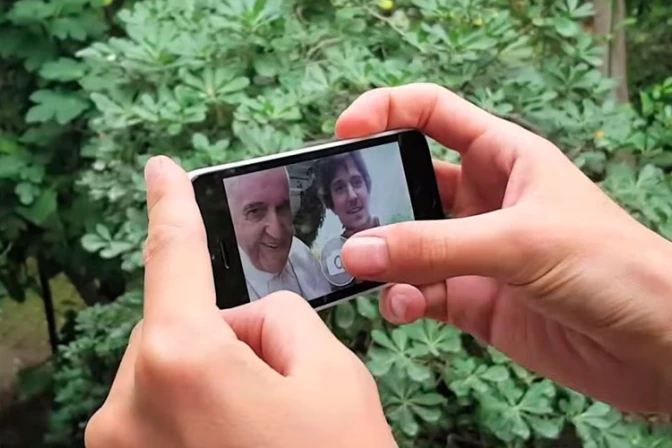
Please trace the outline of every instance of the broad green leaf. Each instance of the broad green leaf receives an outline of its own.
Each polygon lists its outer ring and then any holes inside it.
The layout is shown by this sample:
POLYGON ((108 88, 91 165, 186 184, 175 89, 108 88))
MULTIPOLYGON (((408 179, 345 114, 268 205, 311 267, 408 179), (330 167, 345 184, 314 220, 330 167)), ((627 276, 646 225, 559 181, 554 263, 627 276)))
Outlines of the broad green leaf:
MULTIPOLYGON (((4 136, 0 131, 0 154, 14 154, 16 155, 25 151, 18 141, 14 136, 10 135, 4 136)), ((2 161, 2 155, 0 155, 0 161, 2 161)))
POLYGON ((579 23, 567 18, 563 17, 555 17, 553 20, 553 24, 555 28, 558 33, 565 37, 573 37, 578 35, 581 31, 581 27, 579 23))
POLYGON ((371 336, 374 342, 390 350, 397 350, 397 347, 387 335, 386 333, 381 330, 375 329, 371 332, 371 336))
POLYGON ((487 351, 490 356, 492 360, 495 364, 505 364, 510 363, 510 359, 508 357, 491 346, 487 346, 487 351))
POLYGON ((497 366, 492 366, 487 369, 484 373, 480 375, 481 378, 487 381, 495 382, 499 382, 509 380, 510 376, 509 370, 505 366, 499 365, 495 365, 497 366))
POLYGON ((414 342, 414 347, 418 353, 431 353, 436 356, 438 356, 443 353, 458 353, 462 350, 461 337, 461 333, 453 327, 443 324, 433 320, 423 319, 404 327, 404 330, 414 342))
POLYGON ((437 393, 427 393, 413 397, 413 402, 418 405, 427 406, 435 406, 444 403, 447 399, 445 397, 437 393))
POLYGON ((394 342, 395 346, 404 351, 408 346, 409 341, 408 336, 404 327, 398 328, 392 331, 391 335, 394 342))
POLYGON ((28 205, 32 203, 35 197, 39 194, 40 190, 34 184, 26 182, 20 182, 15 188, 15 192, 19 198, 20 202, 24 205, 28 205))
POLYGON ((545 418, 529 415, 524 418, 535 433, 545 438, 556 439, 562 430, 564 423, 563 417, 551 418, 545 418))
POLYGON ((378 355, 374 355, 372 354, 373 348, 369 352, 369 358, 366 362, 366 366, 373 376, 379 377, 385 375, 389 372, 395 361, 394 357, 390 355, 385 354, 381 353, 378 355))
POLYGON ((57 195, 55 191, 51 190, 44 190, 36 200, 28 207, 17 209, 17 212, 27 220, 40 227, 44 225, 49 218, 51 218, 58 208, 57 201, 57 195))
POLYGON ((277 59, 267 55, 255 58, 253 64, 255 71, 260 75, 266 77, 273 77, 277 75, 279 66, 277 59))
POLYGON ((612 413, 612 408, 608 405, 604 403, 600 402, 595 402, 581 415, 585 418, 599 418, 606 417, 611 411, 612 413))
POLYGON ((26 158, 19 155, 10 154, 8 155, 0 155, 0 179, 15 179, 19 178, 21 172, 27 165, 26 158))
POLYGON ((432 408, 417 406, 412 407, 414 413, 420 417, 423 420, 430 423, 435 423, 439 421, 442 417, 442 413, 441 409, 436 407, 432 408))
POLYGON ((407 363, 407 370, 410 378, 417 382, 422 383, 432 378, 433 376, 432 370, 427 366, 412 362, 407 363))
POLYGON ((403 431, 408 435, 412 437, 416 436, 420 429, 418 424, 413 416, 412 412, 408 408, 404 407, 401 410, 401 414, 400 423, 403 431))
POLYGON ((104 113, 117 113, 115 114, 123 113, 124 109, 117 104, 108 97, 102 94, 98 93, 91 93, 91 99, 99 110, 104 113))
POLYGON ((587 398, 583 395, 569 389, 564 389, 564 393, 568 395, 567 399, 562 399, 560 402, 560 407, 563 412, 571 416, 579 415, 579 414, 583 413, 586 408, 587 402, 587 398))
POLYGON ((60 58, 57 60, 48 62, 41 67, 39 74, 44 78, 49 80, 68 81, 76 80, 82 77, 85 72, 85 65, 73 59, 67 58, 60 58))
POLYGON ((250 83, 249 79, 245 77, 239 77, 230 81, 224 85, 220 87, 217 91, 219 95, 224 95, 236 92, 244 89, 251 84, 250 83))
POLYGON ((28 112, 26 116, 27 123, 43 122, 54 120, 62 125, 68 123, 83 113, 89 106, 88 102, 83 100, 74 94, 60 91, 44 90, 39 90, 30 97, 32 101, 36 103, 28 112))
POLYGON ((101 224, 97 224, 95 228, 97 234, 102 237, 105 241, 109 241, 108 242, 112 240, 112 236, 110 231, 109 230, 105 225, 101 224))
POLYGON ((15 24, 22 24, 37 23, 55 14, 57 9, 57 5, 53 3, 48 3, 38 0, 22 0, 14 3, 13 8, 7 13, 7 18, 15 24))
POLYGON ((531 432, 530 428, 526 422, 520 414, 516 412, 512 414, 512 423, 513 421, 512 433, 518 436, 524 440, 528 440, 531 436, 531 432))
POLYGON ((550 398, 554 397, 555 393, 555 386, 549 381, 545 380, 540 382, 532 384, 523 397, 519 405, 521 411, 537 415, 551 414, 553 410, 550 404, 550 398))
POLYGON ((343 329, 349 329, 354 324, 356 316, 355 310, 353 305, 349 302, 344 302, 336 307, 335 312, 335 318, 337 326, 343 329))
POLYGON ((356 304, 358 313, 363 316, 370 320, 376 320, 379 316, 379 312, 378 308, 375 303, 375 301, 366 297, 356 297, 356 304))
POLYGON ((206 136, 200 133, 196 133, 192 135, 192 144, 196 150, 202 150, 208 148, 210 145, 208 140, 206 136))
POLYGON ((133 249, 136 246, 132 243, 127 241, 112 241, 105 248, 100 251, 100 256, 105 259, 109 259, 117 257, 123 253, 133 249))
POLYGON ((86 250, 92 253, 96 253, 97 252, 108 245, 109 243, 108 241, 104 240, 97 234, 86 234, 81 238, 82 247, 86 250))

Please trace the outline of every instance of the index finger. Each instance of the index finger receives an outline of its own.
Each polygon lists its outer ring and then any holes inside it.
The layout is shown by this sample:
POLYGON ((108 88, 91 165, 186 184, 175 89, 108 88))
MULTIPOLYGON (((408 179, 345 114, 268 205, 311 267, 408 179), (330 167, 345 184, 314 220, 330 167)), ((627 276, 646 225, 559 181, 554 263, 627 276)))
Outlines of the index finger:
POLYGON ((149 160, 145 171, 149 220, 149 234, 145 250, 145 288, 144 311, 145 327, 149 328, 158 323, 173 326, 191 322, 201 325, 204 318, 211 319, 217 315, 216 298, 212 271, 205 230, 199 209, 195 200, 194 191, 187 174, 169 158, 161 156, 149 160))
POLYGON ((374 89, 363 94, 350 105, 340 116, 336 125, 336 134, 342 138, 355 138, 393 129, 410 128, 417 129, 447 147, 457 151, 464 155, 472 144, 476 140, 487 131, 505 126, 507 122, 483 110, 446 89, 434 84, 417 83, 398 87, 374 89))

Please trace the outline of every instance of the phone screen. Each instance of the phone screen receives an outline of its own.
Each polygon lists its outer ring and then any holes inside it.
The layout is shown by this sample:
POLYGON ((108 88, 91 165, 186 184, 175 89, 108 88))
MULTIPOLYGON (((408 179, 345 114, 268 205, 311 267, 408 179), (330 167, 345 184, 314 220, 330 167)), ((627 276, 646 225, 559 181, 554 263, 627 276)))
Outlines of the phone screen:
POLYGON ((280 290, 292 291, 310 301, 347 287, 357 280, 344 269, 341 257, 341 250, 345 241, 355 233, 375 227, 415 219, 398 142, 392 142, 377 146, 240 175, 223 180, 250 300, 257 300, 280 290))
POLYGON ((337 144, 327 149, 254 161, 213 170, 194 179, 195 191, 205 222, 213 264, 219 306, 225 308, 259 300, 277 291, 290 291, 306 299, 317 309, 376 288, 382 285, 356 279, 344 268, 340 253, 347 239, 358 233, 375 227, 419 219, 433 219, 442 217, 429 151, 423 136, 417 132, 401 133, 350 144, 337 144))

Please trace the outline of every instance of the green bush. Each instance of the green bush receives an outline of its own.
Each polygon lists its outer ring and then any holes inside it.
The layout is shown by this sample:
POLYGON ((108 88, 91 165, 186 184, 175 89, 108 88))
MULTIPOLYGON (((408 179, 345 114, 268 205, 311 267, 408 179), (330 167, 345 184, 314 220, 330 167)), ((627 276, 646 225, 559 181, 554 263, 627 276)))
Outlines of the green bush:
MULTIPOLYGON (((75 340, 62 349, 55 380, 56 398, 49 441, 58 447, 81 443, 85 420, 103 401, 133 323, 139 318, 138 298, 142 275, 141 246, 146 236, 145 195, 142 174, 143 163, 153 154, 170 154, 187 169, 295 148, 307 142, 331 137, 336 116, 361 92, 375 87, 427 81, 447 86, 487 110, 518 123, 556 142, 577 165, 647 225, 672 237, 672 197, 666 163, 672 144, 669 109, 655 89, 643 94, 641 108, 618 104, 609 96, 613 82, 599 75, 600 56, 591 35, 584 33, 580 24, 592 14, 592 5, 574 0, 522 2, 503 0, 405 0, 376 3, 363 0, 146 0, 135 2, 69 0, 59 2, 19 0, 0 19, 11 22, 13 37, 39 35, 51 53, 42 56, 17 45, 14 52, 4 50, 16 70, 29 69, 38 82, 21 90, 35 104, 24 112, 28 130, 20 119, 7 141, 26 148, 25 166, 47 166, 39 172, 58 173, 59 164, 38 158, 38 148, 59 148, 77 161, 62 182, 38 179, 20 180, 2 164, 16 153, 0 150, 0 181, 8 179, 14 204, 0 219, 0 231, 7 232, 21 205, 51 190, 47 211, 37 209, 60 224, 46 220, 31 234, 9 234, 5 242, 37 234, 51 248, 54 229, 61 229, 96 269, 82 274, 95 278, 123 278, 128 295, 113 304, 91 308, 79 315, 75 340), (22 181, 36 186, 15 187, 22 181)), ((634 422, 603 403, 597 403, 531 373, 451 327, 427 321, 397 328, 381 321, 374 299, 363 297, 322 314, 340 338, 361 356, 379 382, 386 412, 401 446, 549 446, 558 438, 587 448, 672 447, 671 432, 634 422)), ((435 157, 456 160, 454 153, 432 141, 435 157)), ((61 256, 59 267, 74 264, 71 258, 61 256)))

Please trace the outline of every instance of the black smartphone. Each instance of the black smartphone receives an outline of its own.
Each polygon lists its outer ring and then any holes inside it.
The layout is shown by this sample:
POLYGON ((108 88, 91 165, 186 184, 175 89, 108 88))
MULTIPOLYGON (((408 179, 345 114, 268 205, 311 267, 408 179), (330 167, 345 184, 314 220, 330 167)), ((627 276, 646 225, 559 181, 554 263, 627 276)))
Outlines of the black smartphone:
POLYGON ((283 290, 298 293, 318 310, 380 288, 382 284, 356 279, 346 271, 341 261, 341 250, 346 240, 355 233, 374 227, 415 220, 432 220, 444 218, 429 148, 425 136, 417 130, 395 130, 359 139, 339 140, 269 156, 195 170, 189 173, 206 229, 219 308, 231 308, 261 299, 271 293, 283 290))

